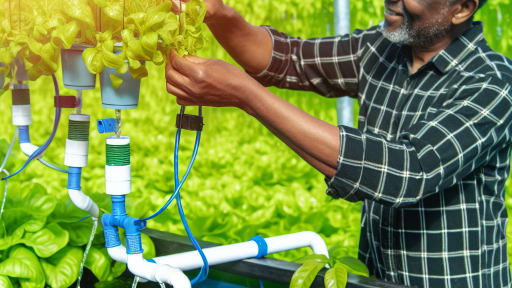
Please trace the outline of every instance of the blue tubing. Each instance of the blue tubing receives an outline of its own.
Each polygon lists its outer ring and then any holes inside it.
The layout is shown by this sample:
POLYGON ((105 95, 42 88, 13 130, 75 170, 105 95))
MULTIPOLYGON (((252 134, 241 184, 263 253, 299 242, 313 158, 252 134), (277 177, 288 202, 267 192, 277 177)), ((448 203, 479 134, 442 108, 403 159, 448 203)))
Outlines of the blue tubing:
MULTIPOLYGON (((55 119, 54 123, 53 130, 48 140, 41 146, 31 155, 30 155, 28 159, 22 167, 16 172, 12 174, 11 175, 1 179, 1 180, 5 180, 10 178, 16 175, 22 171, 34 158, 46 150, 46 149, 51 143, 54 137, 57 130, 61 114, 61 108, 56 108, 55 119)), ((52 74, 52 76, 54 83, 56 94, 56 96, 59 96, 59 91, 57 82, 56 78, 54 74, 52 74)), ((28 130, 27 128, 27 132, 28 134, 28 130)))

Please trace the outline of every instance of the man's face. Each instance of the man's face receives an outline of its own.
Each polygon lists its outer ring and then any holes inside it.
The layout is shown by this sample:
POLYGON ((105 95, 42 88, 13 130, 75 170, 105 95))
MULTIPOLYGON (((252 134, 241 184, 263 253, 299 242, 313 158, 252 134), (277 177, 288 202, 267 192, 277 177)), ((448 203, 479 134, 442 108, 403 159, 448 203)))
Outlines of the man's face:
POLYGON ((451 27, 451 22, 450 9, 452 0, 385 0, 385 23, 383 31, 385 37, 398 44, 407 45, 418 48, 428 48, 439 42, 445 36, 451 27))

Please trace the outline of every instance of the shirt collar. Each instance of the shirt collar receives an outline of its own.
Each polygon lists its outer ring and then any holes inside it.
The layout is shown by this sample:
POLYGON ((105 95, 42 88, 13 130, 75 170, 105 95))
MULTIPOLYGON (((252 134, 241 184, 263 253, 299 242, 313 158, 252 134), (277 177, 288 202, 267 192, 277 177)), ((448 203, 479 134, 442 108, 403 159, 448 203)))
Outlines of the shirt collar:
POLYGON ((484 39, 483 30, 483 22, 473 22, 473 26, 460 35, 446 48, 431 59, 431 61, 442 73, 446 73, 461 63, 465 59, 468 54, 473 52, 480 44, 479 42, 484 41, 485 45, 488 42, 484 39))

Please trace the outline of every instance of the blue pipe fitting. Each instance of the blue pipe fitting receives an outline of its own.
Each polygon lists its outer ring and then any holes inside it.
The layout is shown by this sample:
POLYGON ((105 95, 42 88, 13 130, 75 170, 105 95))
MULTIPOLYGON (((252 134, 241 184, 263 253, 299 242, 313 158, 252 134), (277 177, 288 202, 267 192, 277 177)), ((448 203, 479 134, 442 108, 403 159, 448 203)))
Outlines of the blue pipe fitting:
POLYGON ((67 187, 68 189, 79 190, 81 189, 81 173, 82 169, 78 167, 69 167, 68 172, 68 182, 67 187))
POLYGON ((112 206, 112 215, 117 217, 122 216, 127 216, 126 210, 125 207, 125 196, 123 195, 113 195, 111 196, 112 206))
POLYGON ((98 131, 100 134, 107 133, 114 133, 115 131, 115 119, 113 118, 108 118, 106 119, 101 119, 97 121, 97 127, 98 131))
POLYGON ((256 256, 257 259, 259 259, 267 255, 268 253, 268 245, 263 237, 262 237, 258 235, 250 239, 249 241, 255 241, 258 246, 258 253, 256 256))
POLYGON ((29 126, 20 126, 18 127, 19 131, 19 142, 20 144, 25 143, 30 143, 29 130, 29 126))
POLYGON ((112 248, 120 246, 122 244, 119 236, 119 232, 118 228, 111 225, 110 224, 110 218, 114 216, 104 213, 101 220, 104 229, 105 245, 106 248, 112 248))
POLYGON ((140 231, 146 227, 146 222, 127 216, 125 206, 125 195, 112 195, 112 200, 113 214, 103 214, 102 219, 106 244, 106 248, 116 247, 120 245, 118 227, 125 229, 127 254, 138 254, 143 252, 140 231))

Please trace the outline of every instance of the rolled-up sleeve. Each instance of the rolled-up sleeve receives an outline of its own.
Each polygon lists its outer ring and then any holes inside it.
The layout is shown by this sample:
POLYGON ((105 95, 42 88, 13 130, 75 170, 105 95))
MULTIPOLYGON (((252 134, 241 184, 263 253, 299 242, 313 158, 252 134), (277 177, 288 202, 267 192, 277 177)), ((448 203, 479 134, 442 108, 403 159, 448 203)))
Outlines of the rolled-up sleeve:
POLYGON ((338 97, 345 96, 356 97, 358 91, 360 64, 360 58, 366 47, 365 43, 376 37, 380 37, 379 31, 375 30, 357 31, 352 34, 341 36, 310 39, 305 40, 298 38, 293 38, 271 27, 265 26, 271 36, 273 44, 273 50, 271 60, 267 68, 259 74, 249 74, 263 85, 268 87, 273 86, 286 89, 312 91, 327 97, 338 97))
POLYGON ((328 186, 327 193, 335 198, 341 198, 354 202, 367 199, 392 207, 402 207, 414 204, 421 199, 454 185, 476 168, 485 164, 493 153, 510 145, 510 137, 512 118, 512 101, 510 85, 494 78, 489 78, 484 82, 469 84, 457 90, 455 96, 434 113, 430 113, 425 120, 420 121, 400 133, 398 141, 392 142, 379 135, 362 132, 353 128, 340 126, 340 152, 338 160, 338 169, 334 177, 326 180, 328 186))

